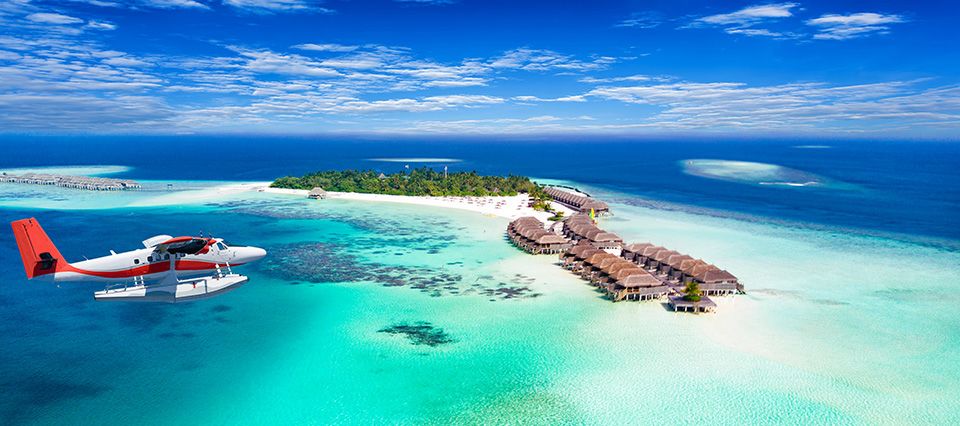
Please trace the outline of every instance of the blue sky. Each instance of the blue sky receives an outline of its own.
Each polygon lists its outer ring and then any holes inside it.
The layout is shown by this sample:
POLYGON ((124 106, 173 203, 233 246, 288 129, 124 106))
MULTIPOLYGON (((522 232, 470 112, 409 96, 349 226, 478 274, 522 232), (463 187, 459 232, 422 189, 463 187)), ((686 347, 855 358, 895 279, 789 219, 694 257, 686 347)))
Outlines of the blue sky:
POLYGON ((0 132, 56 134, 124 133, 131 134, 212 133, 519 135, 531 134, 692 135, 956 138, 960 129, 960 52, 956 27, 960 6, 946 1, 715 2, 653 1, 594 2, 441 0, 325 1, 293 0, 1 0, 0 11, 0 132))

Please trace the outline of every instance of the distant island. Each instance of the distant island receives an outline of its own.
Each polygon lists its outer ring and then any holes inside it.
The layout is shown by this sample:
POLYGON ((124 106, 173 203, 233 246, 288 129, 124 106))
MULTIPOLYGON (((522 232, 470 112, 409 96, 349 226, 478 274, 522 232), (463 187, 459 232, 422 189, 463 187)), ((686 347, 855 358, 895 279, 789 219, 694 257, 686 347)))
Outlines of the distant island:
POLYGON ((524 192, 543 207, 551 198, 540 185, 523 176, 484 176, 474 172, 460 172, 444 173, 424 167, 408 171, 386 174, 371 170, 344 170, 315 172, 299 177, 288 176, 276 179, 270 186, 274 188, 309 190, 319 187, 326 191, 354 193, 417 196, 514 196, 524 192))

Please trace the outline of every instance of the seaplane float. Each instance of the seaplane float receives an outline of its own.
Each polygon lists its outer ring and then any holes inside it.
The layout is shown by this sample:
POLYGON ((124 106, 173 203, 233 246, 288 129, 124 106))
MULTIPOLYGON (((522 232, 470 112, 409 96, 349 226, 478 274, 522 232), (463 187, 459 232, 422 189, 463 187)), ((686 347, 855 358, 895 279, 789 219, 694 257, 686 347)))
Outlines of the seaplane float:
POLYGON ((71 263, 66 261, 35 218, 29 218, 11 222, 27 278, 63 282, 107 282, 106 289, 93 293, 96 301, 131 301, 178 302, 208 298, 235 289, 247 281, 249 277, 233 273, 232 267, 250 263, 266 256, 265 249, 246 246, 228 246, 221 238, 157 235, 142 242, 144 248, 118 253, 111 250, 110 255, 71 263))

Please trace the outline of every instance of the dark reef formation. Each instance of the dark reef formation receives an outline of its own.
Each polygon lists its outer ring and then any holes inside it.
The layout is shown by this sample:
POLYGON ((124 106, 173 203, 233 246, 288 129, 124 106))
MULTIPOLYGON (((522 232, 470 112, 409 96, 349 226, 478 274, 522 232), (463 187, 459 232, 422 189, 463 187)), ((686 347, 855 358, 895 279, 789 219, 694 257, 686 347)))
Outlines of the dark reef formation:
POLYGON ((378 332, 394 335, 402 335, 407 338, 412 345, 424 345, 434 347, 455 342, 451 336, 440 328, 434 326, 428 322, 420 321, 411 324, 407 323, 400 323, 378 330, 378 332))

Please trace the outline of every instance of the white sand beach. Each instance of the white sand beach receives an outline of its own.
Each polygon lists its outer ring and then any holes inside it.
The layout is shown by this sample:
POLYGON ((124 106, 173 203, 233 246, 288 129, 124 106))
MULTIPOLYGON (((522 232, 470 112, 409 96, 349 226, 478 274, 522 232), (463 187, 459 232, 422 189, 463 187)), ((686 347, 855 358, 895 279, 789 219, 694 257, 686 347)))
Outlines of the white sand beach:
MULTIPOLYGON (((473 211, 478 213, 511 219, 526 216, 533 216, 544 222, 554 214, 535 210, 529 206, 530 199, 525 193, 514 196, 487 196, 483 197, 471 196, 410 196, 339 192, 327 192, 327 198, 360 201, 396 203, 410 204, 473 211)), ((259 192, 299 196, 306 197, 310 191, 304 190, 273 188, 266 185, 256 186, 248 186, 244 189, 254 188, 259 192)), ((550 203, 555 210, 563 212, 566 218, 574 213, 571 209, 557 203, 550 203)))

